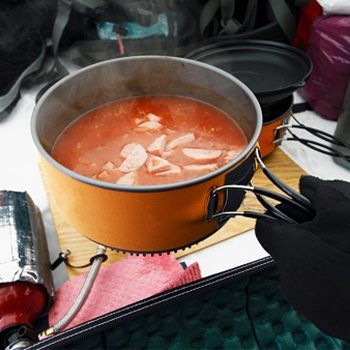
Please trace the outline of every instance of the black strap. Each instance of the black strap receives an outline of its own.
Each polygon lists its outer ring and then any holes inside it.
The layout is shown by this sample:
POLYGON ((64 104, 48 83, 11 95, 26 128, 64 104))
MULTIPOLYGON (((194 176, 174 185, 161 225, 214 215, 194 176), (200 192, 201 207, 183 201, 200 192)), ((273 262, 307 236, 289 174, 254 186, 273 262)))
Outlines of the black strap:
POLYGON ((286 2, 282 0, 269 0, 269 2, 276 19, 280 26, 282 30, 288 39, 290 43, 292 43, 294 39, 296 33, 297 27, 297 23, 294 16, 286 2))
POLYGON ((234 17, 235 7, 235 0, 209 0, 205 5, 202 11, 200 18, 200 32, 203 38, 206 29, 211 22, 214 25, 213 32, 214 35, 227 35, 245 31, 253 28, 255 23, 257 8, 258 0, 247 0, 247 6, 246 15, 242 24, 234 17), (217 24, 214 20, 216 14, 219 9, 221 14, 221 23, 217 24))
POLYGON ((52 44, 54 60, 54 64, 51 70, 56 70, 60 78, 63 77, 69 73, 65 67, 59 62, 58 58, 58 54, 60 42, 64 31, 69 21, 70 15, 73 7, 82 13, 88 11, 97 12, 106 10, 106 3, 102 0, 57 0, 57 13, 54 24, 53 28, 52 37, 52 44))
MULTIPOLYGON (((221 4, 220 5, 220 0, 209 0, 205 4, 201 13, 199 26, 200 24, 200 33, 202 37, 204 37, 204 33, 209 24, 212 23, 216 13, 219 9, 221 4)), ((215 28, 213 33, 216 33, 218 29, 219 28, 215 28)), ((233 0, 234 3, 235 0, 233 0)), ((215 26, 215 21, 214 24, 215 26)))
POLYGON ((69 21, 71 12, 73 7, 83 12, 85 9, 97 12, 101 9, 103 9, 105 4, 103 0, 57 0, 57 12, 52 32, 52 40, 53 62, 52 67, 42 74, 42 78, 48 83, 39 91, 36 97, 36 103, 41 97, 52 85, 65 76, 69 74, 69 71, 61 63, 58 58, 59 47, 63 33, 69 21))
MULTIPOLYGON (((230 35, 253 30, 256 19, 258 8, 258 0, 246 0, 247 5, 245 17, 242 23, 241 23, 236 19, 234 14, 236 6, 236 0, 208 0, 203 9, 200 18, 200 32, 203 38, 204 37, 205 31, 209 24, 214 24, 213 35, 230 35), (221 23, 216 23, 214 21, 216 14, 219 9, 221 14, 221 23)), ((297 22, 286 0, 268 0, 274 15, 282 30, 290 42, 293 42, 297 27, 297 22)), ((295 0, 295 6, 306 6, 311 0, 295 0)))
POLYGON ((64 30, 69 20, 70 15, 71 11, 71 1, 67 0, 58 0, 57 5, 57 13, 53 28, 52 37, 52 47, 53 51, 54 63, 51 71, 57 70, 59 76, 63 77, 68 74, 67 69, 59 62, 58 57, 58 50, 60 41, 64 30))
POLYGON ((242 33, 253 29, 255 24, 258 6, 258 0, 247 0, 246 10, 245 17, 241 24, 237 19, 233 17, 235 8, 235 1, 225 0, 221 0, 221 13, 222 19, 221 24, 223 28, 219 34, 222 35, 230 35, 238 33, 242 33), (227 17, 230 16, 230 18, 227 17))
POLYGON ((64 67, 58 59, 58 50, 60 41, 64 30, 69 20, 70 15, 71 11, 71 0, 57 0, 57 12, 54 24, 53 26, 52 37, 53 63, 50 69, 41 73, 41 79, 45 81, 46 83, 39 91, 36 96, 36 101, 37 103, 44 93, 56 82, 65 76, 69 74, 68 70, 64 67))
POLYGON ((292 108, 292 112, 295 114, 300 113, 306 111, 313 110, 309 103, 305 102, 300 102, 302 103, 294 104, 292 108))

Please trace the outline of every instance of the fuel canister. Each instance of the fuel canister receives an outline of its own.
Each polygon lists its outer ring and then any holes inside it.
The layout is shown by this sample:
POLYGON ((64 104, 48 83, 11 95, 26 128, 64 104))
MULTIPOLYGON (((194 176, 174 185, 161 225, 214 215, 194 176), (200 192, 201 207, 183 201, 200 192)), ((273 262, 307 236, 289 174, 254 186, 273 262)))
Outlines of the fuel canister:
POLYGON ((24 349, 36 341, 33 329, 33 323, 51 304, 54 294, 54 287, 45 232, 40 212, 27 192, 0 191, 0 322, 0 349, 24 349))

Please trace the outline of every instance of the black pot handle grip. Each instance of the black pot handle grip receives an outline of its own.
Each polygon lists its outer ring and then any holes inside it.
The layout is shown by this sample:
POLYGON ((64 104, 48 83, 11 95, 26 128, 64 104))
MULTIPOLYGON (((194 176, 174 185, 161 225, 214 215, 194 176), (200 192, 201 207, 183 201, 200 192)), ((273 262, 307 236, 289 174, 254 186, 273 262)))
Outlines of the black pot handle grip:
MULTIPOLYGON (((256 165, 254 152, 252 152, 247 159, 244 160, 242 164, 235 168, 226 175, 225 180, 225 185, 237 184, 240 185, 245 185, 249 184, 254 175, 256 171, 256 165)), ((237 210, 240 206, 243 200, 245 195, 245 191, 237 190, 234 195, 230 195, 229 191, 225 191, 224 199, 224 203, 222 209, 224 212, 237 210)), ((209 200, 207 220, 210 221, 214 216, 217 212, 218 208, 218 195, 212 192, 209 200)), ((222 216, 219 218, 219 222, 228 220, 222 216)))
POLYGON ((309 199, 305 197, 280 180, 263 162, 260 156, 260 152, 258 147, 244 163, 239 173, 236 168, 227 176, 226 180, 231 181, 213 190, 209 201, 207 220, 211 220, 215 218, 219 220, 220 226, 230 218, 239 215, 254 218, 258 218, 263 216, 267 216, 271 218, 283 220, 292 223, 296 221, 289 217, 273 204, 269 202, 267 198, 275 200, 303 213, 305 215, 311 218, 315 215, 315 211, 309 199), (256 164, 258 164, 267 178, 279 189, 283 192, 283 194, 262 188, 254 187, 251 181, 256 170, 256 164), (254 193, 258 201, 262 204, 266 211, 265 212, 245 211, 237 211, 244 199, 246 192, 250 192, 254 193), (220 210, 218 209, 219 195, 224 195, 224 204, 220 210), (244 176, 237 181, 236 178, 243 172, 244 176))

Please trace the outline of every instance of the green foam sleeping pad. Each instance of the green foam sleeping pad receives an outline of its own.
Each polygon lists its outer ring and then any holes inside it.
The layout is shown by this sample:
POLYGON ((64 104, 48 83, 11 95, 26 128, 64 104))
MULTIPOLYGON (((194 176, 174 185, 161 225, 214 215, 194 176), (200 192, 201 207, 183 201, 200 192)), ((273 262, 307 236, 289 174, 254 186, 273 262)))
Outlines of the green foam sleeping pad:
POLYGON ((338 339, 328 336, 320 331, 312 323, 296 312, 286 300, 281 296, 279 288, 279 272, 272 259, 268 257, 197 281, 170 291, 164 292, 86 323, 39 342, 29 349, 231 349, 350 349, 350 345, 338 339))

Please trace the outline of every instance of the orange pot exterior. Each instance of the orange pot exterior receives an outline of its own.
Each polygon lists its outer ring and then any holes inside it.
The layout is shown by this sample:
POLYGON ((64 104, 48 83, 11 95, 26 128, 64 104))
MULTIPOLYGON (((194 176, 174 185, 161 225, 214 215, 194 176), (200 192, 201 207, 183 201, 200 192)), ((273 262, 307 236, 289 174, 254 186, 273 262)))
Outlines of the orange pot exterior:
POLYGON ((269 124, 263 124, 262 130, 259 139, 259 143, 261 154, 263 158, 265 157, 274 151, 277 146, 274 142, 276 138, 276 127, 280 126, 282 123, 285 117, 284 116, 279 119, 269 124))
POLYGON ((188 246, 213 233, 218 229, 217 219, 207 221, 208 202, 211 189, 224 184, 224 173, 220 176, 193 186, 160 192, 127 192, 94 186, 77 180, 56 169, 42 157, 42 165, 53 197, 58 210, 64 219, 80 233, 93 241, 123 251, 146 252, 172 251, 188 246))
POLYGON ((288 121, 291 115, 291 110, 293 102, 293 97, 291 96, 286 99, 278 102, 284 107, 283 112, 277 115, 277 118, 267 122, 263 122, 262 129, 258 141, 259 142, 261 155, 263 158, 272 153, 278 145, 279 143, 274 141, 279 138, 284 134, 284 130, 278 130, 277 128, 288 121))

